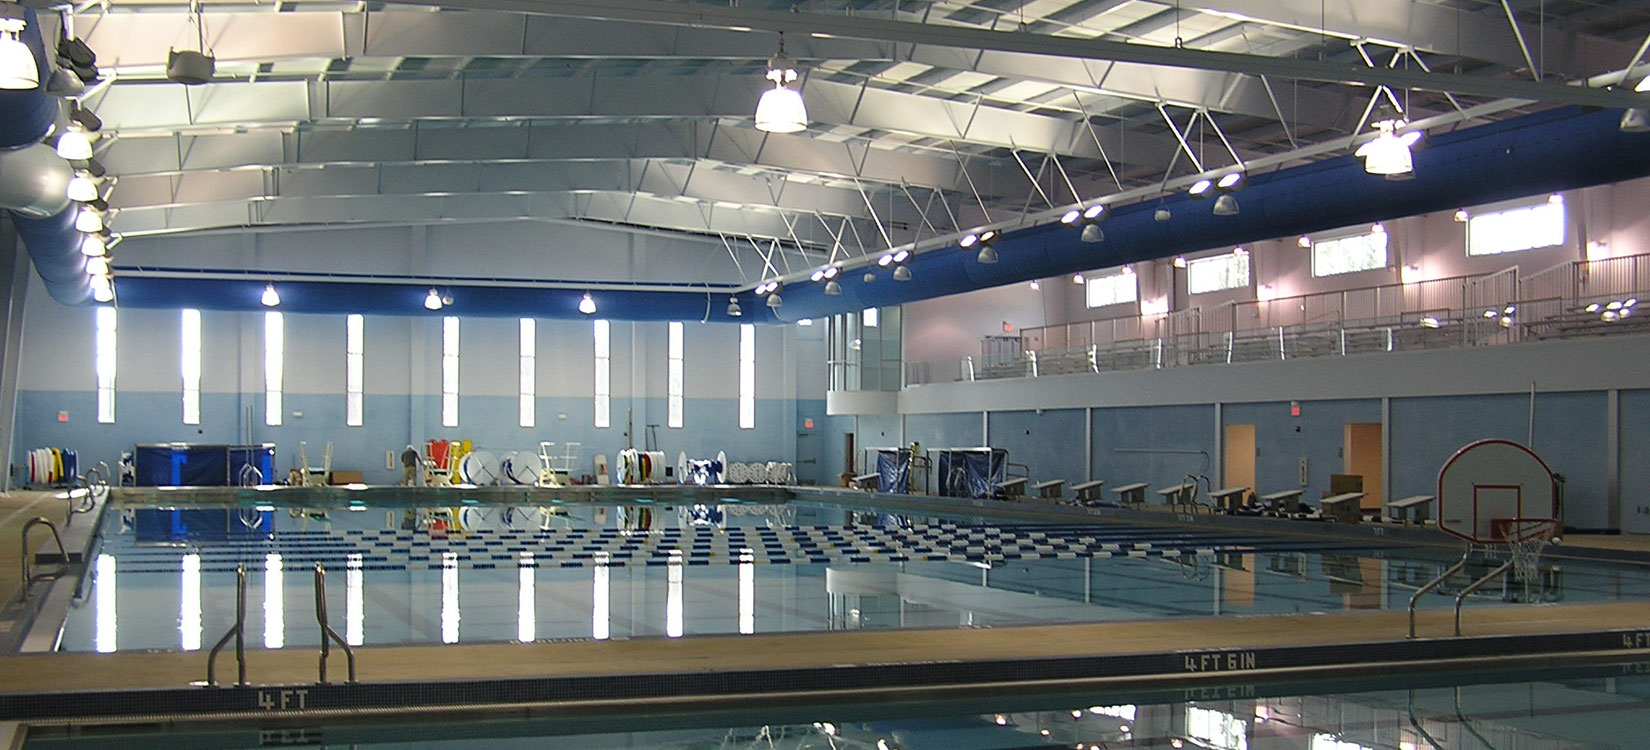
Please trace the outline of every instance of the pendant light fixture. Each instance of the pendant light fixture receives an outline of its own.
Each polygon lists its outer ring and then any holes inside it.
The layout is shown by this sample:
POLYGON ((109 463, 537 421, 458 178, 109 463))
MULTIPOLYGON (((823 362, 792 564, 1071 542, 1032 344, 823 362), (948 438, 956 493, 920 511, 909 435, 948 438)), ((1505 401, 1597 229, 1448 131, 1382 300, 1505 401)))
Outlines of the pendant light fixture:
POLYGON ((190 23, 195 27, 198 45, 196 50, 169 50, 168 61, 166 71, 168 79, 187 85, 199 85, 210 81, 215 73, 215 57, 206 52, 204 20, 197 0, 190 0, 190 23))
POLYGON ((11 14, 21 15, 21 6, 7 3, 0 7, 0 89, 15 90, 32 90, 39 86, 38 64, 32 52, 19 37, 26 27, 26 22, 22 17, 12 18, 11 14))
POLYGON ((280 296, 272 283, 267 285, 260 298, 261 304, 267 307, 277 307, 280 303, 280 296))
POLYGON ((743 313, 736 296, 730 296, 726 314, 730 317, 741 317, 743 313))
POLYGON ((808 118, 804 102, 799 92, 789 87, 799 76, 794 60, 785 53, 784 34, 780 34, 779 51, 769 60, 766 78, 774 82, 774 88, 763 91, 755 113, 755 128, 768 132, 787 133, 800 131, 806 127, 808 118))
POLYGON ((423 302, 425 309, 432 311, 439 311, 444 305, 443 299, 439 293, 435 288, 430 288, 423 302))
POLYGON ((578 308, 579 312, 586 315, 591 315, 597 312, 597 306, 590 293, 586 292, 582 297, 579 303, 578 308))

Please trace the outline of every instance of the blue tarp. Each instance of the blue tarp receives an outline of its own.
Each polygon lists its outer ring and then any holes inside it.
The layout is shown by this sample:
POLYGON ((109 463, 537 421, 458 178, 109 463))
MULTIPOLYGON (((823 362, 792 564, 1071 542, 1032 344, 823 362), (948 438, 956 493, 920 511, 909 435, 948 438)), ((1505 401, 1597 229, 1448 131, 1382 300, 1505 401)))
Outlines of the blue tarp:
POLYGON ((275 448, 272 444, 252 445, 212 445, 173 443, 135 446, 134 457, 137 486, 236 486, 243 467, 250 465, 259 470, 263 483, 272 483, 274 479, 274 458, 275 448))
POLYGON ((878 491, 884 493, 907 493, 911 490, 909 484, 910 474, 910 452, 905 450, 879 450, 877 459, 878 491))
POLYGON ((937 494, 941 496, 983 499, 992 497, 997 485, 1003 481, 1006 464, 1007 451, 1003 449, 978 448, 974 449, 949 449, 937 451, 937 494))

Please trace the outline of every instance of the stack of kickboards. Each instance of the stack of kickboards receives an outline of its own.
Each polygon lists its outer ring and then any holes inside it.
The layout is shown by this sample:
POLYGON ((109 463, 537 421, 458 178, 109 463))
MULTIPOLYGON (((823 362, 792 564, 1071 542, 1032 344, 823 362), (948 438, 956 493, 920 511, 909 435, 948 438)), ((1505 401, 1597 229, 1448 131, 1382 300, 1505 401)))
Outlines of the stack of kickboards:
POLYGON ((51 485, 64 483, 78 474, 77 455, 75 451, 57 448, 36 448, 27 453, 27 483, 34 485, 51 485))

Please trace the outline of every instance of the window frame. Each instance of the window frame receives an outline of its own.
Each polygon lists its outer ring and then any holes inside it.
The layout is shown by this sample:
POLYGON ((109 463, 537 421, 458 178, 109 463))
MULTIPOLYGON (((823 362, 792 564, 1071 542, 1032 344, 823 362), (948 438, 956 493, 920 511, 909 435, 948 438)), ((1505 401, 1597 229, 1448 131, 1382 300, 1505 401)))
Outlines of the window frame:
POLYGON ((346 386, 345 425, 356 428, 364 425, 364 316, 359 314, 348 314, 346 318, 346 386))
POLYGON ((1137 274, 1121 269, 1115 272, 1096 276, 1085 276, 1084 283, 1085 305, 1087 309, 1094 309, 1139 302, 1139 284, 1137 274), (1101 289, 1116 292, 1123 288, 1119 282, 1128 279, 1127 293, 1126 298, 1115 293, 1111 300, 1096 304, 1096 290, 1101 289))
POLYGON ((755 326, 751 324, 741 324, 739 328, 739 374, 738 417, 740 429, 754 429, 755 425, 755 326))
POLYGON ((442 426, 450 428, 459 426, 459 403, 461 322, 458 316, 444 316, 442 320, 442 397, 441 412, 442 426))
POLYGON ((115 420, 115 394, 118 322, 116 308, 106 305, 96 307, 94 322, 94 372, 96 380, 97 420, 99 424, 113 424, 115 420))
POLYGON ((684 400, 685 382, 684 359, 684 326, 682 322, 670 321, 667 326, 667 428, 684 428, 684 400))
POLYGON ((519 357, 518 378, 518 426, 526 428, 536 427, 536 320, 532 318, 520 318, 518 322, 518 353, 519 357))
POLYGON ((283 422, 284 400, 283 392, 284 384, 284 314, 278 311, 265 311, 264 316, 264 364, 265 420, 266 426, 281 426, 283 422))
POLYGON ((1471 213, 1464 225, 1465 254, 1469 257, 1487 257, 1531 250, 1539 250, 1563 246, 1569 241, 1568 213, 1565 200, 1555 194, 1540 199, 1501 204, 1483 213, 1471 213), (1474 238, 1474 225, 1480 226, 1479 233, 1495 231, 1499 238, 1533 238, 1541 236, 1540 232, 1531 230, 1531 223, 1543 213, 1556 213, 1556 224, 1549 229, 1556 233, 1556 241, 1533 244, 1512 243, 1519 246, 1509 246, 1496 249, 1475 249, 1474 238), (1529 214, 1529 219, 1521 223, 1514 219, 1520 214, 1529 214), (1496 222, 1506 223, 1510 230, 1495 226, 1496 222))
POLYGON ((593 424, 595 428, 611 428, 611 330, 609 321, 600 318, 592 321, 593 329, 594 377, 593 392, 593 401, 594 411, 593 424))
POLYGON ((1344 232, 1313 240, 1310 250, 1310 271, 1312 278, 1324 278, 1361 272, 1390 269, 1392 265, 1392 257, 1391 236, 1382 228, 1379 232, 1372 227, 1369 231, 1355 232, 1344 232), (1380 236, 1380 264, 1325 271, 1320 268, 1325 264, 1320 255, 1333 250, 1339 250, 1342 245, 1354 240, 1366 240, 1380 236))
MULTIPOLYGON (((1206 294, 1247 288, 1253 285, 1253 271, 1248 252, 1238 253, 1234 251, 1188 260, 1186 265, 1187 289, 1189 295, 1206 294), (1201 289, 1194 287, 1194 281, 1201 276, 1196 270, 1201 266, 1206 267, 1217 261, 1228 265, 1241 261, 1243 266, 1242 281, 1238 283, 1231 283, 1221 286, 1201 289)), ((1223 275, 1229 280, 1233 274, 1229 266, 1223 275)))
POLYGON ((180 311, 180 368, 182 411, 182 423, 186 425, 199 425, 201 421, 200 406, 201 398, 200 387, 202 375, 202 322, 200 309, 186 308, 180 311))

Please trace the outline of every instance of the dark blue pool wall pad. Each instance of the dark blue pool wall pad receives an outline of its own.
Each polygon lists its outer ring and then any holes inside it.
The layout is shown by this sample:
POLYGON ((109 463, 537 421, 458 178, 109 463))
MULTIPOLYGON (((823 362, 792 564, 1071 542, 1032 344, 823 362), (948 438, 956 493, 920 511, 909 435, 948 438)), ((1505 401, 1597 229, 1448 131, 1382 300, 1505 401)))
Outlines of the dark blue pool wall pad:
POLYGON ((245 466, 257 468, 264 483, 273 483, 275 446, 271 444, 255 445, 211 445, 178 443, 136 446, 134 452, 137 486, 235 486, 245 466))

